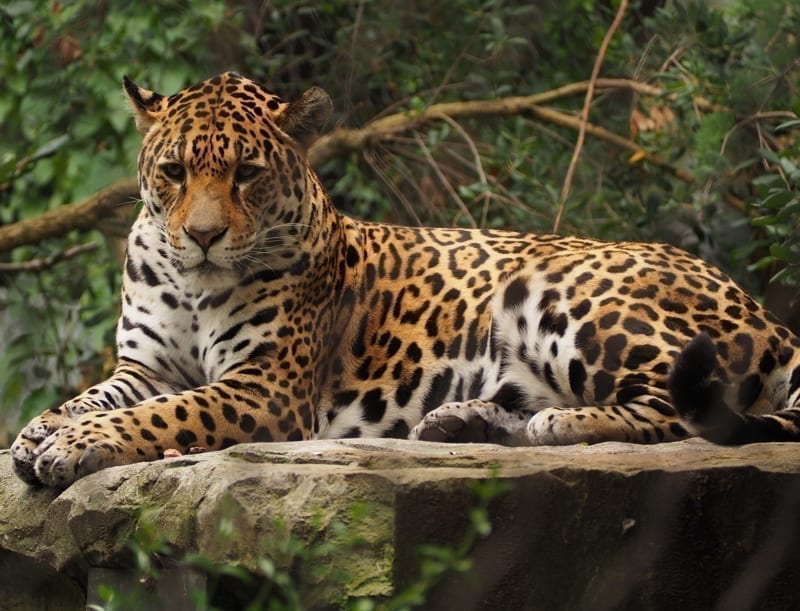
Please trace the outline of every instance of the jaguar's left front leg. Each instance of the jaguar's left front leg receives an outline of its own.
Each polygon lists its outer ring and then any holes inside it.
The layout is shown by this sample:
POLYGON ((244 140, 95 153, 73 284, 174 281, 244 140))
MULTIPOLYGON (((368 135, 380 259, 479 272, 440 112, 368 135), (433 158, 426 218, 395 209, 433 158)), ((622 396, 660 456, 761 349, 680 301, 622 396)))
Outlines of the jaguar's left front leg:
MULTIPOLYGON (((263 376, 255 375, 252 365, 239 373, 233 372, 217 382, 195 389, 148 399, 132 407, 106 412, 91 412, 65 424, 42 443, 35 464, 35 475, 42 484, 57 487, 66 487, 78 478, 107 467, 159 459, 170 447, 185 453, 190 447, 198 446, 211 450, 220 449, 240 442, 298 440, 310 438, 313 433, 313 415, 308 400, 297 401, 292 394, 264 386, 263 376)), ((295 395, 309 397, 310 393, 297 393, 295 388, 295 395)))

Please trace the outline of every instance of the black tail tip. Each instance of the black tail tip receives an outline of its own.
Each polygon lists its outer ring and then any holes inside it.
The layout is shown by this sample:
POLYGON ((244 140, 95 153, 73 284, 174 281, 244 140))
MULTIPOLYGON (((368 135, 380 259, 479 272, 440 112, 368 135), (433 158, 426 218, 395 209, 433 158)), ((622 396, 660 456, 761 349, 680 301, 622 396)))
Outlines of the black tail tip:
POLYGON ((668 384, 669 390, 676 408, 682 416, 689 417, 694 410, 692 406, 696 405, 700 397, 707 399, 710 385, 711 378, 717 366, 717 352, 713 342, 707 334, 699 334, 690 341, 676 358, 669 375, 668 384))
POLYGON ((672 377, 678 374, 691 377, 689 378, 702 379, 707 378, 712 375, 717 365, 717 350, 711 338, 706 333, 701 333, 693 338, 684 348, 677 358, 672 371, 672 377))
POLYGON ((727 427, 730 420, 737 418, 725 404, 723 383, 714 375, 717 365, 717 353, 715 345, 708 335, 701 334, 694 337, 684 348, 676 358, 668 379, 668 388, 674 407, 684 422, 693 433, 708 438, 715 437, 714 441, 719 442, 715 429, 720 425, 727 427))
POLYGON ((704 333, 693 338, 676 358, 668 380, 668 386, 674 407, 691 432, 719 444, 733 444, 748 443, 750 431, 744 418, 726 405, 724 398, 724 384, 715 375, 717 364, 717 350, 711 338, 704 333))

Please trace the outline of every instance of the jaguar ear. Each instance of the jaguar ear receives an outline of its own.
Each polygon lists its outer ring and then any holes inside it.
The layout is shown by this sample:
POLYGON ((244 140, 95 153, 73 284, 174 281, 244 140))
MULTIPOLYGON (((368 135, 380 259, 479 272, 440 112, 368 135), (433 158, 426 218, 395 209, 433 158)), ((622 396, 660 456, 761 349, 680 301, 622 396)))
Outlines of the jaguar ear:
POLYGON ((333 105, 330 96, 322 89, 318 87, 312 87, 306 91, 299 100, 288 103, 276 119, 277 125, 306 149, 311 145, 332 113, 333 105))
POLYGON ((124 90, 128 98, 132 108, 137 128, 142 134, 146 134, 156 121, 166 98, 160 94, 143 88, 138 86, 134 83, 125 75, 123 79, 124 90))

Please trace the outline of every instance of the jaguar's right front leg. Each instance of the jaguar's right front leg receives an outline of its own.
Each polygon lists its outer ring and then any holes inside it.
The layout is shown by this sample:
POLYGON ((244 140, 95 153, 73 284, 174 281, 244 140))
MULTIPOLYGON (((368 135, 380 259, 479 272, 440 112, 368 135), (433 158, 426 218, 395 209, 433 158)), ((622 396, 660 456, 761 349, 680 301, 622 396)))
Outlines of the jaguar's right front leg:
POLYGON ((83 476, 108 467, 160 459, 169 448, 185 452, 195 445, 210 450, 221 449, 237 443, 260 441, 290 441, 308 439, 313 435, 315 418, 311 408, 310 394, 300 381, 288 393, 264 383, 269 363, 245 365, 228 373, 219 381, 174 394, 166 394, 147 399, 134 406, 109 413, 88 413, 64 425, 41 444, 35 466, 36 480, 49 486, 64 487, 83 476))
POLYGON ((39 483, 34 468, 42 443, 64 426, 86 413, 98 411, 107 411, 135 405, 145 398, 176 391, 174 386, 156 378, 152 372, 136 365, 121 362, 117 367, 112 377, 88 389, 79 395, 57 407, 47 410, 34 418, 21 430, 11 448, 13 470, 18 477, 29 484, 39 483))

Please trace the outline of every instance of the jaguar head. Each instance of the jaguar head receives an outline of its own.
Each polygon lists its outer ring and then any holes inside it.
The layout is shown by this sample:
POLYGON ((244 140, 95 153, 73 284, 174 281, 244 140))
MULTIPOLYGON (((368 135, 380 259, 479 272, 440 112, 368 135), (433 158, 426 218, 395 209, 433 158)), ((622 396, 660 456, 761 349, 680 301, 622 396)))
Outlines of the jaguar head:
POLYGON ((197 274, 197 281, 224 278, 234 280, 265 269, 277 271, 290 267, 302 254, 302 245, 311 223, 310 185, 306 151, 332 112, 330 97, 320 88, 309 89, 299 100, 287 103, 255 82, 230 71, 197 84, 168 97, 137 86, 125 76, 124 89, 131 104, 138 129, 144 136, 138 162, 140 190, 147 213, 163 234, 175 267, 186 275, 197 274))

